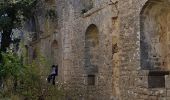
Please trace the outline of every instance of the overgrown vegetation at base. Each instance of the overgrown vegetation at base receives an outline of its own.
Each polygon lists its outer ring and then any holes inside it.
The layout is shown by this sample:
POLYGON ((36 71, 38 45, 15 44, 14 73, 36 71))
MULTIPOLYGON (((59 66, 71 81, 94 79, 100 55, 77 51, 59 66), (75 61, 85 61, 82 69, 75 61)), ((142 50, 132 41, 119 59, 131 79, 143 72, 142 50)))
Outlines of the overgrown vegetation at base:
POLYGON ((45 69, 48 70, 49 66, 48 67, 44 57, 39 57, 39 60, 38 58, 30 64, 24 64, 22 59, 24 58, 22 57, 20 57, 16 54, 10 51, 6 52, 8 53, 2 53, 3 57, 2 63, 0 65, 0 77, 2 81, 2 85, 0 88, 0 99, 4 99, 6 98, 14 100, 55 100, 58 98, 63 98, 64 96, 64 92, 61 90, 63 89, 62 85, 56 84, 58 85, 53 86, 53 85, 47 83, 46 80, 47 75, 42 71, 44 70, 42 66, 39 65, 43 65, 47 68, 45 69), (41 68, 43 69, 41 72, 41 68), (54 98, 56 99, 51 99, 54 98))
MULTIPOLYGON (((59 84, 57 84, 54 86, 50 84, 47 84, 46 79, 49 73, 51 66, 47 62, 44 57, 39 55, 34 61, 27 62, 29 61, 25 55, 20 56, 11 50, 7 50, 9 49, 11 44, 21 43, 21 40, 15 40, 19 38, 13 39, 12 40, 13 31, 11 30, 19 29, 23 27, 24 22, 28 20, 34 16, 34 10, 36 9, 36 5, 38 0, 1 0, 0 3, 0 100, 31 100, 55 100, 58 98, 63 98, 64 92, 62 91, 63 89, 63 85, 59 84)), ((49 12, 49 16, 55 15, 53 13, 53 12, 49 12)), ((22 49, 25 47, 21 47, 22 49)))

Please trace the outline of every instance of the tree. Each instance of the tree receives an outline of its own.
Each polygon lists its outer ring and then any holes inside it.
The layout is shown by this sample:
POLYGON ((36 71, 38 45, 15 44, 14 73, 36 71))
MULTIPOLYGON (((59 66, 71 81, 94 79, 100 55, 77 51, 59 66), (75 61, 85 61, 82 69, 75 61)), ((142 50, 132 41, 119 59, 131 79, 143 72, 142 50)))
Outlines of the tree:
MULTIPOLYGON (((0 38, 1 42, 0 47, 0 64, 4 62, 2 60, 3 54, 2 52, 6 53, 7 49, 13 41, 12 40, 11 35, 12 37, 12 30, 18 28, 20 28, 22 26, 22 22, 28 19, 32 16, 33 16, 34 11, 37 0, 0 0, 0 32, 1 36, 0 38)), ((1 86, 3 82, 2 81, 2 77, 0 77, 0 84, 1 86)), ((1 68, 2 69, 5 66, 0 66, 1 68)), ((2 70, 0 70, 1 72, 2 70)))
MULTIPOLYGON (((21 45, 21 47, 23 50, 22 57, 18 56, 17 54, 8 49, 7 52, 3 53, 2 54, 2 62, 0 65, 0 77, 3 81, 3 86, 1 90, 0 88, 0 100, 43 100, 45 99, 50 100, 55 98, 56 100, 64 98, 64 94, 65 95, 63 90, 64 88, 64 84, 59 84, 56 86, 49 84, 45 81, 46 76, 42 76, 43 73, 44 75, 44 71, 41 71, 43 67, 44 70, 49 70, 50 67, 46 59, 42 55, 38 53, 37 58, 38 59, 33 60, 32 63, 24 63, 22 58, 23 56, 25 59, 26 53, 25 48, 22 47, 24 45, 21 45)), ((48 73, 50 72, 46 72, 46 74, 48 73)))
POLYGON ((14 29, 18 28, 22 26, 22 22, 28 19, 33 16, 34 11, 37 0, 3 0, 3 1, 1 0, 0 3, 1 1, 0 10, 0 24, 1 40, 1 47, 0 51, 2 52, 6 52, 7 49, 13 41, 11 40, 12 30, 13 29, 14 29))

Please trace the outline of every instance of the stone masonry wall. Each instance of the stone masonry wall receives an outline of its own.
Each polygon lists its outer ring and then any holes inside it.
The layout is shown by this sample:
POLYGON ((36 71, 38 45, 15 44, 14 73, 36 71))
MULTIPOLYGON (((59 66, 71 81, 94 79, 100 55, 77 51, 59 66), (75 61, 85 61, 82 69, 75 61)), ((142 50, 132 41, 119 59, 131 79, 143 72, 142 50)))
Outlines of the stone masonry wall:
MULTIPOLYGON (((155 70, 149 68, 153 67, 148 64, 145 65, 146 69, 142 67, 141 62, 146 61, 145 56, 140 54, 151 52, 152 53, 153 51, 142 45, 141 39, 142 33, 149 37, 150 31, 153 31, 152 23, 154 23, 155 13, 151 14, 149 18, 145 20, 141 19, 142 12, 144 8, 145 9, 148 2, 152 4, 158 3, 163 1, 166 2, 169 8, 169 0, 100 0, 55 0, 54 5, 43 3, 41 3, 46 4, 38 9, 39 13, 35 15, 37 17, 39 25, 40 37, 37 41, 32 43, 32 47, 38 47, 45 56, 51 60, 51 53, 52 49, 51 45, 55 39, 58 43, 58 47, 59 71, 59 78, 61 82, 65 83, 69 98, 75 98, 79 100, 170 100, 170 85, 169 87, 170 79, 168 69, 162 70, 159 69, 155 70), (92 52, 88 53, 86 47, 88 43, 86 40, 88 31, 88 28, 92 25, 96 26, 96 30, 97 47, 93 49, 93 43, 88 46, 92 52), (46 13, 50 9, 55 10, 57 15, 56 18, 58 20, 53 20, 45 17, 46 13), (89 80, 88 75, 94 75, 95 77, 94 85, 89 85, 88 82, 89 80), (97 70, 94 73, 90 68, 86 68, 86 65, 90 66, 95 65, 97 70), (141 20, 144 22, 145 28, 141 25, 141 20), (158 86, 158 88, 153 88, 154 86, 158 86), (151 20, 149 24, 148 20, 151 20), (147 27, 148 24, 151 27, 147 27)), ((158 17, 158 24, 162 16, 167 18, 167 22, 169 17, 168 9, 166 13, 158 17)), ((159 25, 168 28, 165 32, 169 32, 168 21, 165 26, 161 24, 159 25)), ((148 42, 150 38, 146 41, 148 44, 155 45, 148 42)), ((91 38, 87 41, 93 41, 94 42, 93 38, 91 38)), ((158 31, 163 33, 163 31, 156 30, 154 31, 158 31)), ((166 43, 168 47, 169 46, 167 41, 166 43)), ((146 16, 148 13, 146 10, 146 16)), ((154 33, 151 35, 154 37, 154 33)))
MULTIPOLYGON (((112 95, 112 91, 110 87, 112 87, 112 81, 109 80, 112 79, 112 75, 111 77, 112 72, 110 72, 112 67, 111 63, 111 55, 109 55, 109 52, 111 53, 111 42, 110 43, 110 47, 105 47, 106 41, 108 44, 110 40, 111 41, 111 37, 108 36, 111 35, 111 17, 113 13, 111 11, 107 12, 106 13, 107 9, 111 10, 112 8, 110 5, 109 8, 104 8, 100 11, 96 11, 101 8, 93 8, 88 12, 84 14, 81 13, 81 6, 76 7, 77 2, 73 1, 67 1, 66 3, 69 8, 65 8, 66 13, 64 13, 66 18, 63 23, 65 24, 62 33, 65 34, 63 37, 67 36, 65 40, 63 42, 67 40, 71 49, 69 51, 68 56, 64 51, 64 57, 68 57, 68 60, 64 60, 64 61, 68 61, 66 65, 66 62, 64 67, 65 67, 68 80, 69 84, 71 88, 75 93, 71 95, 75 95, 78 94, 78 97, 81 98, 95 99, 100 98, 108 98, 112 95), (87 83, 87 77, 88 75, 85 70, 85 57, 84 53, 85 47, 85 34, 87 29, 91 24, 95 24, 97 27, 99 31, 99 36, 98 34, 99 42, 99 48, 97 52, 100 54, 98 60, 100 61, 98 65, 98 73, 96 76, 95 82, 95 86, 88 86, 87 83), (108 14, 109 18, 105 18, 103 14, 103 13, 108 14), (106 59, 110 59, 110 60, 104 60, 106 59)), ((82 8, 83 10, 83 5, 82 8)))
MULTIPOLYGON (((167 75, 162 75, 165 80, 165 84, 165 87, 151 88, 149 88, 149 84, 152 84, 155 80, 159 80, 160 76, 160 72, 166 74, 160 70, 158 70, 155 72, 151 70, 143 70, 140 64, 142 60, 146 60, 143 57, 142 59, 140 55, 142 51, 143 50, 147 49, 147 47, 142 49, 140 49, 141 44, 140 43, 141 35, 140 16, 142 9, 144 9, 146 5, 147 0, 136 0, 138 1, 130 0, 120 0, 119 3, 119 8, 120 14, 119 12, 120 24, 120 29, 121 47, 121 51, 122 51, 120 55, 121 60, 120 65, 121 70, 120 77, 120 82, 121 86, 120 91, 121 89, 121 95, 120 99, 125 100, 135 100, 168 100, 168 89, 166 84, 169 84, 169 80, 167 75), (156 78, 151 81, 149 80, 151 76, 155 77, 156 78), (152 74, 150 77, 151 72, 152 73, 152 74), (155 76, 153 75, 154 72, 155 76)), ((148 1, 152 1, 152 3, 160 2, 162 1, 153 0, 148 1)), ((164 81, 161 81, 162 84, 164 81)), ((149 65, 146 67, 150 67, 149 65)), ((158 48, 161 49, 163 48, 158 48)))

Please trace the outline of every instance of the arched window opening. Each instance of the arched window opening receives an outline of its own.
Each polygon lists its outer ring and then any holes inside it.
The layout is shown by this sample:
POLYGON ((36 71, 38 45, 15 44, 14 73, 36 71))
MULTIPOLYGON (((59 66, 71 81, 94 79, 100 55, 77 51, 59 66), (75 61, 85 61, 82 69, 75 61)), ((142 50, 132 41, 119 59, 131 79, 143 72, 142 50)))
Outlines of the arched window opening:
POLYGON ((59 57, 59 53, 58 42, 55 40, 54 40, 51 45, 51 58, 52 64, 57 65, 58 65, 59 57))
POLYGON ((87 28, 85 39, 86 45, 86 47, 94 47, 94 48, 99 44, 98 35, 98 31, 97 27, 93 24, 91 25, 87 28))
POLYGON ((159 1, 149 0, 146 4, 142 10, 141 15, 141 21, 140 19, 141 28, 140 41, 141 39, 140 45, 141 43, 141 65, 142 69, 154 69, 152 70, 159 69, 166 69, 170 68, 170 46, 170 21, 169 23, 170 17, 170 2, 167 1, 169 0, 159 1))
POLYGON ((85 58, 85 68, 89 69, 87 70, 88 74, 90 71, 90 74, 94 74, 98 72, 98 58, 99 60, 98 55, 99 57, 98 53, 99 41, 98 34, 99 34, 97 26, 93 24, 91 24, 87 29, 85 35, 85 56, 84 54, 85 58))

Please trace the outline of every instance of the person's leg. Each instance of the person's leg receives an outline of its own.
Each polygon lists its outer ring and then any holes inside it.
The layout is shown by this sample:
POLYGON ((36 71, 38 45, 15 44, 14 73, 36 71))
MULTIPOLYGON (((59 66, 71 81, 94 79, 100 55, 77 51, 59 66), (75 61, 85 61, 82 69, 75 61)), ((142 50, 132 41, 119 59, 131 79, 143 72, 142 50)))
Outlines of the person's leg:
POLYGON ((52 78, 52 75, 50 74, 47 79, 48 81, 49 84, 52 78))
POLYGON ((55 85, 55 75, 53 75, 52 78, 52 84, 55 85))

